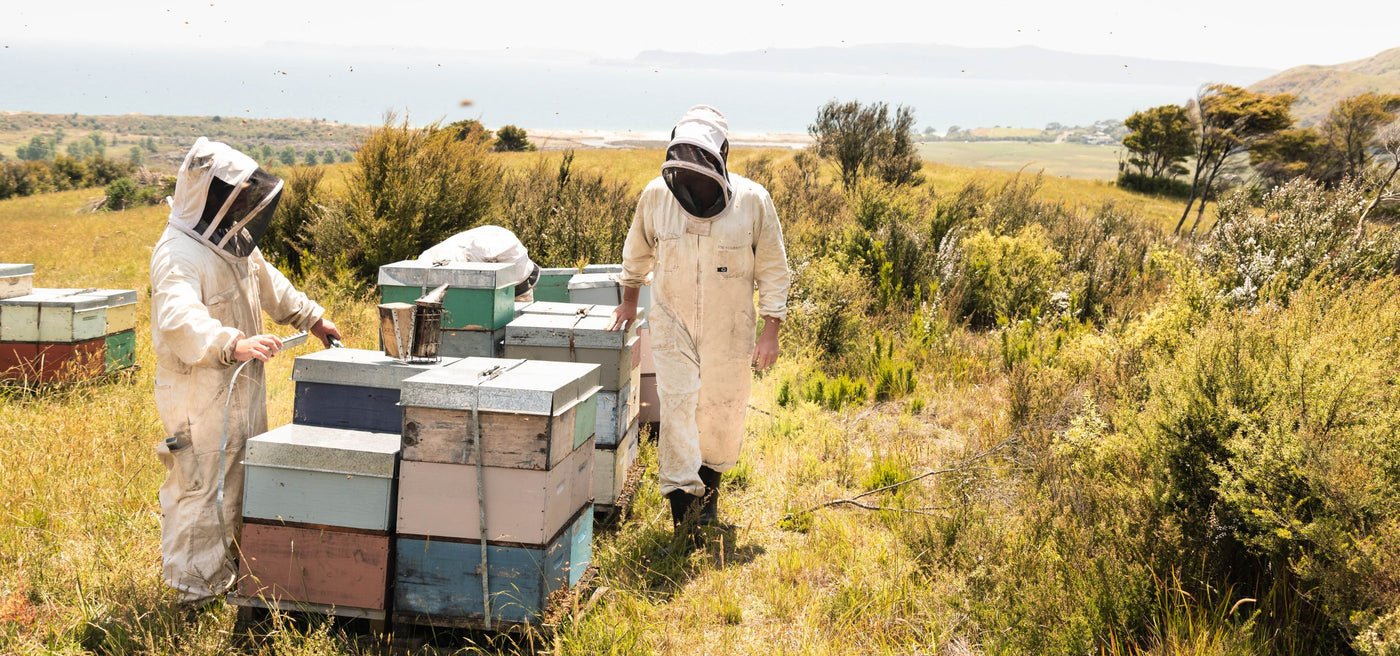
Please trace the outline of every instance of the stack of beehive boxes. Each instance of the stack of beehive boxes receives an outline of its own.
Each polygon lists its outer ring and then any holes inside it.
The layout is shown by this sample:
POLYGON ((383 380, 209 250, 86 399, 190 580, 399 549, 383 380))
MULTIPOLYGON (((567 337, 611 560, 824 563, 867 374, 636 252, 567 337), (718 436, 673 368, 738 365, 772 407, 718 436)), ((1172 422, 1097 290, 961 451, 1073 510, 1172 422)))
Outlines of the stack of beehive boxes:
POLYGON ((33 267, 27 264, 0 264, 0 379, 42 383, 55 381, 84 379, 133 366, 135 362, 136 291, 132 290, 82 289, 49 289, 32 287, 33 267))
POLYGON ((295 383, 294 422, 249 440, 245 458, 244 527, 240 544, 240 603, 386 620, 389 607, 402 416, 398 401, 403 379, 456 362, 452 357, 435 364, 404 364, 377 351, 332 349, 297 358, 292 368, 295 383))
POLYGON ((443 307, 439 355, 455 357, 494 357, 499 355, 505 327, 514 315, 515 280, 510 279, 514 265, 499 263, 464 263, 454 262, 436 266, 431 263, 417 260, 407 260, 380 267, 378 281, 381 303, 412 303, 428 292, 444 284, 448 285, 443 307))
POLYGON ((469 357, 455 364, 423 373, 403 381, 401 403, 404 412, 403 451, 400 469, 394 597, 395 622, 449 626, 479 626, 489 616, 493 622, 536 623, 553 591, 576 584, 591 560, 593 435, 596 420, 599 371, 598 365, 469 357))
MULTIPOLYGON (((656 386, 654 362, 651 350, 650 326, 648 319, 651 307, 651 290, 648 284, 639 289, 638 308, 638 341, 641 383, 637 391, 640 402, 638 415, 640 423, 654 425, 659 423, 660 415, 656 386)), ((569 284, 569 302, 579 304, 617 304, 621 302, 622 288, 615 275, 621 272, 621 265, 595 265, 585 268, 583 272, 573 277, 569 284)))
POLYGON ((614 306, 602 306, 538 302, 522 308, 519 316, 507 326, 504 350, 506 357, 555 362, 579 362, 599 365, 600 371, 597 415, 594 427, 595 438, 593 495, 598 513, 611 513, 615 508, 629 471, 636 460, 638 448, 638 427, 637 418, 640 377, 638 338, 634 329, 616 332, 607 330, 614 306))

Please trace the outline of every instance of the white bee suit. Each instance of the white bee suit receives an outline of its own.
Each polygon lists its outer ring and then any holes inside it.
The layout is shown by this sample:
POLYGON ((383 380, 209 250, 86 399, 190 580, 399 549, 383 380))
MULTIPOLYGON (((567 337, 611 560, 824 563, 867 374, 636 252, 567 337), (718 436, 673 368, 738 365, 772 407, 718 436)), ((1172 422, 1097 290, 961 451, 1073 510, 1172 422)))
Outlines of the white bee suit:
POLYGON ((164 580, 178 591, 182 602, 202 601, 224 591, 236 573, 224 545, 237 537, 241 524, 244 444, 247 438, 267 430, 263 366, 255 361, 243 368, 228 400, 229 386, 236 368, 234 349, 239 339, 263 333, 263 311, 279 323, 307 330, 321 318, 325 310, 298 290, 252 246, 263 229, 259 225, 233 239, 224 239, 230 233, 248 229, 250 215, 270 216, 281 182, 260 186, 245 183, 258 171, 256 162, 225 145, 200 138, 180 169, 168 224, 153 251, 150 272, 152 294, 152 335, 157 357, 155 399, 168 440, 157 447, 158 457, 169 473, 159 492, 162 515, 162 568, 164 580), (220 456, 226 401, 228 405, 227 449, 220 472, 220 456), (220 477, 224 482, 221 530, 217 499, 220 477), (240 239, 247 255, 239 256, 230 246, 240 239), (253 194, 242 203, 228 196, 253 194))
POLYGON ((680 489, 698 497, 706 492, 698 471, 702 465, 723 473, 738 463, 752 378, 751 363, 756 339, 756 314, 785 320, 790 278, 780 224, 770 196, 762 186, 725 170, 723 161, 727 151, 727 126, 718 111, 697 105, 678 123, 671 145, 688 144, 704 150, 691 160, 709 163, 714 172, 705 172, 723 185, 718 206, 691 206, 695 213, 681 203, 665 172, 670 168, 702 169, 684 155, 669 155, 661 177, 652 180, 641 194, 623 253, 622 285, 638 287, 652 274, 653 303, 649 316, 660 406, 659 468, 660 488, 663 495, 680 489), (754 302, 755 286, 758 292, 758 308, 754 302))

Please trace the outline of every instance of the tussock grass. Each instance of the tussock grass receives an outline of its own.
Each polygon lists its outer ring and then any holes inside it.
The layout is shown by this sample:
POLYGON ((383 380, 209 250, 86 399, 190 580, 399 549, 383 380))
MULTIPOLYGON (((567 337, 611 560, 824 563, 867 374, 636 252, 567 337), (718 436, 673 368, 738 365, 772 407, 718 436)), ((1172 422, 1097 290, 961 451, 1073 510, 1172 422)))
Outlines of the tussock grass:
MULTIPOLYGON (((642 448, 643 482, 628 520, 594 537, 594 581, 552 626, 517 637, 460 636, 430 641, 419 653, 692 654, 1263 653, 1288 647, 1261 639, 1243 588, 1202 596, 1203 574, 1181 584, 1151 537, 1172 528, 1147 503, 1163 475, 1128 437, 1141 391, 1130 382, 1151 365, 1143 350, 1185 344, 1207 301, 1189 292, 1207 284, 1181 273, 1166 306, 1155 306, 1160 287, 1135 287, 1143 301, 1096 324, 1045 315, 974 331, 933 288, 888 290, 884 296, 832 273, 829 291, 867 293, 847 330, 835 331, 829 352, 799 341, 813 335, 795 318, 783 360, 756 380, 742 466, 725 477, 720 513, 737 528, 709 534, 706 547, 686 556, 657 556, 670 537, 669 511, 655 484, 655 447, 642 448), (976 464, 867 497, 880 511, 835 507, 793 514, 952 465, 1004 442, 1007 450, 976 464), (802 397, 803 385, 819 379, 873 382, 869 396, 834 403, 802 397)), ((195 614, 178 610, 159 580, 158 488, 164 475, 152 449, 164 437, 151 397, 153 370, 146 266, 166 213, 159 207, 95 214, 76 213, 95 192, 75 191, 0 202, 0 261, 34 262, 39 285, 128 287, 141 290, 136 371, 92 383, 34 391, 0 390, 0 653, 371 654, 386 650, 358 624, 276 615, 247 634, 235 632, 234 608, 218 604, 195 614)), ((373 347, 373 304, 337 275, 313 271, 305 284, 356 347, 373 347)), ((1092 209, 1111 199, 1139 218, 1171 217, 1165 205, 1102 184, 1046 179, 1037 199, 1092 209)), ((660 164, 660 151, 579 151, 573 166, 607 171, 640 189, 660 164)), ((829 257, 821 237, 850 216, 813 213, 793 222, 793 257, 829 257)), ((268 365, 270 422, 276 427, 291 418, 290 356, 268 365)), ((1011 175, 925 165, 936 196, 953 195, 974 176, 994 189, 1011 175)), ((791 163, 791 152, 738 151, 737 162, 791 163)), ((505 167, 532 168, 542 154, 503 155, 505 167)), ((1289 609, 1286 584, 1269 612, 1289 609)), ((994 216, 1034 214, 1029 203, 994 216)), ((833 200, 808 189, 816 203, 833 200)))

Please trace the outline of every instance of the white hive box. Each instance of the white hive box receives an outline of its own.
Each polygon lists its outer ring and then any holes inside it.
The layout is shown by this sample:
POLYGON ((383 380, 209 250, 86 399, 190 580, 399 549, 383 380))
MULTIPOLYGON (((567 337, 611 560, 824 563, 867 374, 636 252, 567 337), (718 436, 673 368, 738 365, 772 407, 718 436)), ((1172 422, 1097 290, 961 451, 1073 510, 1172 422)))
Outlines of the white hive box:
MULTIPOLYGON (((569 302, 581 304, 614 305, 621 305, 623 286, 616 279, 618 273, 608 272, 589 272, 589 266, 585 271, 571 278, 569 284, 569 302)), ((644 316, 651 305, 650 285, 643 285, 639 290, 639 296, 637 305, 639 317, 644 316)), ((621 265, 615 265, 619 273, 621 265)))
POLYGON ((244 517, 254 519, 379 531, 392 531, 394 488, 400 436, 396 434, 293 424, 288 424, 248 440, 245 459, 244 517))
POLYGON ((107 298, 86 293, 94 290, 62 289, 34 289, 31 294, 0 300, 0 341, 40 343, 74 343, 106 336, 107 298))
POLYGON ((600 365, 600 383, 604 391, 618 391, 631 380, 633 371, 641 365, 635 329, 624 331, 609 331, 610 316, 525 313, 507 325, 503 353, 504 357, 559 362, 584 362, 600 365))
POLYGON ((32 264, 0 263, 0 299, 4 299, 31 294, 34 268, 32 264))

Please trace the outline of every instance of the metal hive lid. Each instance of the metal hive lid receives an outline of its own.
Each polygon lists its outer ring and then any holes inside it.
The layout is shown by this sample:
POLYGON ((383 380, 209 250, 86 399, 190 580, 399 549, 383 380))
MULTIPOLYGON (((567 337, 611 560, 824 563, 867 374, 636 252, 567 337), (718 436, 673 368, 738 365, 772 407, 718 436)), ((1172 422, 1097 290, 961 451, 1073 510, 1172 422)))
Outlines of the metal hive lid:
POLYGON ((406 406, 554 416, 597 392, 600 367, 593 364, 469 357, 449 366, 434 369, 403 380, 400 405, 406 406), (504 370, 494 378, 483 380, 482 373, 499 367, 504 370))
POLYGON ((427 370, 456 362, 459 358, 443 357, 439 363, 411 364, 402 362, 386 355, 382 351, 344 348, 331 348, 296 357, 293 365, 292 380, 299 382, 318 383, 388 389, 399 389, 403 380, 427 370))
POLYGON ((516 284, 517 280, 511 278, 516 265, 508 263, 452 262, 436 267, 432 263, 416 260, 405 260, 379 267, 378 285, 434 288, 446 283, 451 288, 480 289, 493 290, 516 284))
POLYGON ((246 448, 245 465, 285 468, 342 474, 392 478, 395 473, 395 463, 400 447, 401 436, 397 434, 294 424, 288 424, 249 439, 246 448))
POLYGON ((635 326, 626 331, 608 331, 611 315, 590 315, 586 316, 526 313, 506 325, 505 345, 617 349, 624 348, 635 335, 635 326))
POLYGON ((0 277, 4 277, 24 275, 32 275, 34 271, 34 264, 5 263, 0 263, 0 277))
POLYGON ((64 307, 71 308, 76 311, 103 308, 107 307, 107 299, 102 296, 95 295, 88 291, 77 289, 34 289, 27 295, 0 300, 0 305, 7 306, 31 306, 64 307))

